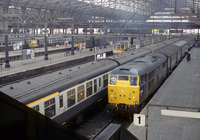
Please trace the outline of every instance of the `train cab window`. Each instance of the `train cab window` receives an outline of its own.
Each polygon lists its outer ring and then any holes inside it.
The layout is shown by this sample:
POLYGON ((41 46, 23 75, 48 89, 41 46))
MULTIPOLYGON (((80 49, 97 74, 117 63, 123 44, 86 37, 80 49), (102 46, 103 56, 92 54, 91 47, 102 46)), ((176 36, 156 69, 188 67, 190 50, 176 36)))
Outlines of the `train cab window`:
POLYGON ((94 93, 98 92, 97 91, 97 80, 95 78, 94 83, 94 93))
POLYGON ((128 79, 128 76, 118 76, 118 80, 128 81, 129 77, 128 79))
POLYGON ((116 44, 115 46, 114 44, 114 50, 120 50, 120 46, 122 46, 120 44, 116 44))
POLYGON ((59 98, 60 108, 64 107, 63 106, 63 96, 62 94, 59 98))
POLYGON ((138 78, 133 76, 130 76, 130 82, 132 86, 137 86, 137 84, 138 78))
POLYGON ((31 108, 34 109, 34 110, 39 112, 39 105, 37 105, 31 108))
POLYGON ((82 85, 77 88, 78 96, 78 102, 84 99, 85 96, 84 85, 82 85))
POLYGON ((45 112, 45 116, 49 117, 53 117, 55 114, 55 98, 53 98, 44 102, 45 112))
POLYGON ((110 83, 111 85, 115 85, 115 84, 117 80, 117 76, 115 75, 110 75, 110 83))
POLYGON ((87 97, 91 95, 92 95, 92 81, 88 82, 86 84, 86 95, 87 97))
POLYGON ((103 76, 103 87, 107 87, 108 83, 108 74, 107 74, 103 76))
POLYGON ((71 89, 73 90, 69 90, 67 93, 67 106, 70 107, 74 105, 75 103, 75 98, 76 100, 75 95, 75 89, 71 89))

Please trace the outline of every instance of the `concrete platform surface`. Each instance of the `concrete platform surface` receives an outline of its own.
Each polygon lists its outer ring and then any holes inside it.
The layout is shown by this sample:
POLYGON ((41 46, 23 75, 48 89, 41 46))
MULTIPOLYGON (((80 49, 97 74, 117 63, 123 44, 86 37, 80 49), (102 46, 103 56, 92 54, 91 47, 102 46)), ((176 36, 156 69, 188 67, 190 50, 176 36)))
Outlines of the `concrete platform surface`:
POLYGON ((133 122, 129 127, 128 130, 139 139, 142 140, 148 139, 149 140, 200 140, 200 48, 193 48, 191 51, 191 61, 187 62, 185 57, 183 60, 170 76, 161 87, 143 110, 140 114, 144 114, 146 117, 146 126, 135 126, 133 122))

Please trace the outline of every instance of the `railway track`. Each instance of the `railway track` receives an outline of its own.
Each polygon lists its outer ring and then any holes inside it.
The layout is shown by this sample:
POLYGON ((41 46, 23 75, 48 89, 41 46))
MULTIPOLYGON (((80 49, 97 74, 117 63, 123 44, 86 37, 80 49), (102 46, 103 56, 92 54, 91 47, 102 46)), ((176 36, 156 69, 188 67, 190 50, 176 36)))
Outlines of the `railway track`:
POLYGON ((85 138, 90 140, 94 138, 99 134, 111 123, 121 124, 124 128, 128 128, 128 127, 132 122, 132 120, 126 117, 122 117, 121 115, 117 116, 112 112, 111 111, 111 104, 106 104, 105 107, 101 108, 100 110, 96 110, 96 111, 90 114, 91 115, 87 117, 87 119, 83 120, 85 121, 81 123, 79 127, 75 129, 75 132, 85 137, 85 138))

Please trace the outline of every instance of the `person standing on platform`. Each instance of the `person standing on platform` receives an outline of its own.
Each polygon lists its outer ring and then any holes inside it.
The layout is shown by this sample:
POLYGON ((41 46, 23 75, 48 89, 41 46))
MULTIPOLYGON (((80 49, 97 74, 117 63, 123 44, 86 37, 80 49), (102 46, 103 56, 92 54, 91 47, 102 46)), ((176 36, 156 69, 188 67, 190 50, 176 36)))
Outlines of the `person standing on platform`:
POLYGON ((191 59, 191 57, 190 50, 187 54, 187 61, 190 61, 191 59))

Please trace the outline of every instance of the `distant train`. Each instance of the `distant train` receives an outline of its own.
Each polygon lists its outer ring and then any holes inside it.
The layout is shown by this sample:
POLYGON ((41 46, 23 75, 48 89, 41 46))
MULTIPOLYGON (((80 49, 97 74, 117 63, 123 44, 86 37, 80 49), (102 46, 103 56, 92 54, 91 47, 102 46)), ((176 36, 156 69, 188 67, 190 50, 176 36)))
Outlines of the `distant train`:
POLYGON ((132 111, 136 108, 143 104, 150 95, 155 92, 165 79, 169 73, 173 70, 182 59, 185 55, 185 51, 186 53, 190 47, 194 45, 194 38, 191 37, 185 40, 182 40, 172 44, 166 49, 162 49, 154 53, 149 54, 143 57, 141 57, 115 69, 109 74, 108 91, 108 103, 112 103, 116 111, 132 111))
MULTIPOLYGON (((20 38, 14 37, 9 37, 8 40, 8 49, 9 51, 25 49, 40 47, 44 47, 45 42, 45 38, 43 37, 18 37, 20 38)), ((60 38, 56 37, 48 37, 47 40, 48 46, 56 46, 57 44, 62 45, 64 45, 64 43, 66 39, 63 37, 60 38)), ((1 52, 5 51, 5 39, 6 38, 2 37, 0 39, 0 50, 1 52)))
MULTIPOLYGON (((40 36, 36 37, 18 37, 20 38, 14 37, 9 37, 8 40, 8 49, 9 51, 25 49, 36 48, 44 47, 45 45, 45 37, 43 36, 40 36)), ((47 38, 47 46, 57 46, 64 45, 67 47, 71 47, 72 42, 70 37, 67 38, 62 36, 58 37, 59 36, 50 36, 48 37, 47 38)), ((76 49, 80 49, 80 46, 84 48, 88 48, 91 47, 90 39, 89 38, 81 37, 76 37, 78 38, 74 38, 74 46, 76 49)), ((97 38, 92 40, 93 44, 93 46, 102 46, 103 44, 102 38, 97 38)), ((4 37, 0 37, 0 52, 6 51, 5 50, 5 39, 4 37)), ((106 43, 108 46, 108 41, 106 43)))
POLYGON ((160 36, 147 37, 138 39, 134 39, 132 38, 128 40, 116 41, 113 45, 113 54, 117 54, 125 52, 131 49, 137 48, 136 49, 149 45, 160 42, 166 40, 166 36, 158 35, 160 36))
MULTIPOLYGON (((33 38, 25 40, 24 44, 25 42, 24 48, 28 48, 35 47, 33 48, 38 47, 44 47, 45 45, 45 38, 43 37, 33 37, 33 38)), ((62 37, 47 37, 47 41, 48 45, 46 46, 53 46, 60 45, 64 45, 64 43, 66 40, 66 38, 62 37)))

